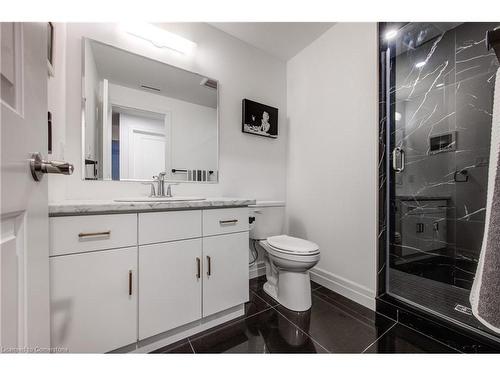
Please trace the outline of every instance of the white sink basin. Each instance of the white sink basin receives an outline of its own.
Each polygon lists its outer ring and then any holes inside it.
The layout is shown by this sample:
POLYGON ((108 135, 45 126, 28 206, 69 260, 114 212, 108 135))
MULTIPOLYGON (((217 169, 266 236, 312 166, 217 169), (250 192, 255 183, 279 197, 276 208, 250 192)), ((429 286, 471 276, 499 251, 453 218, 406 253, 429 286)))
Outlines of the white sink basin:
POLYGON ((178 196, 180 197, 144 197, 128 198, 116 199, 113 201, 118 202, 169 202, 190 201, 202 201, 206 199, 207 198, 193 197, 182 197, 178 196))

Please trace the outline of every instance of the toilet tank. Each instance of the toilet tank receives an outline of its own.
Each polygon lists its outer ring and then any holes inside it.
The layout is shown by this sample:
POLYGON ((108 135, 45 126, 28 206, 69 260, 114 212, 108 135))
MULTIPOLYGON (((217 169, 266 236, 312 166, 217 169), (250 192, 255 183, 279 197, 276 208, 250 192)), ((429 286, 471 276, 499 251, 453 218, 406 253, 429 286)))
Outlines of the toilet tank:
POLYGON ((285 215, 285 202, 281 201, 257 201, 255 205, 249 205, 250 227, 250 239, 260 240, 265 239, 271 236, 279 235, 284 233, 285 215), (253 217, 255 220, 251 221, 253 217))

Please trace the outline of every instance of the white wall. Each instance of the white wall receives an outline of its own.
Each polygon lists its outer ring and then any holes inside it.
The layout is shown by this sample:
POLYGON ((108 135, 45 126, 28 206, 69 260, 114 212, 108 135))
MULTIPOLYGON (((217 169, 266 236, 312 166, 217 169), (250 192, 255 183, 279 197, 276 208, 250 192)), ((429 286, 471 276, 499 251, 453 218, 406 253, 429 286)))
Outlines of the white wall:
POLYGON ((373 309, 376 286, 377 200, 377 120, 378 116, 377 71, 377 27, 375 23, 338 23, 287 63, 287 101, 289 128, 289 145, 287 175, 287 223, 290 234, 306 238, 318 243, 321 249, 321 259, 313 273, 313 279, 326 286, 373 309))
MULTIPOLYGON (((66 23, 54 23, 55 30, 54 39, 55 54, 54 59, 54 75, 48 78, 48 109, 52 114, 52 133, 53 137, 52 150, 52 154, 48 156, 49 160, 65 160, 66 116, 65 108, 66 104, 66 65, 65 61, 66 53, 66 23)), ((62 176, 50 175, 48 179, 49 191, 49 197, 57 197, 64 196, 65 192, 65 186, 63 181, 66 176, 62 176)))
MULTIPOLYGON (((192 71, 218 79, 220 84, 220 184, 201 184, 187 183, 174 187, 174 194, 214 196, 233 196, 283 200, 285 196, 286 130, 286 70, 285 63, 206 24, 194 23, 163 24, 165 28, 197 43, 197 47, 192 56, 184 56, 166 49, 158 49, 150 43, 127 34, 116 24, 69 23, 66 27, 66 86, 65 97, 66 120, 65 135, 55 141, 65 144, 65 158, 75 164, 75 173, 71 176, 50 176, 50 201, 65 199, 105 199, 117 197, 135 196, 148 193, 148 189, 140 184, 133 182, 99 181, 81 181, 81 67, 82 35, 192 71), (241 133, 241 101, 244 97, 280 108, 280 138, 276 140, 241 133)), ((55 109, 62 112, 64 107, 55 109)))

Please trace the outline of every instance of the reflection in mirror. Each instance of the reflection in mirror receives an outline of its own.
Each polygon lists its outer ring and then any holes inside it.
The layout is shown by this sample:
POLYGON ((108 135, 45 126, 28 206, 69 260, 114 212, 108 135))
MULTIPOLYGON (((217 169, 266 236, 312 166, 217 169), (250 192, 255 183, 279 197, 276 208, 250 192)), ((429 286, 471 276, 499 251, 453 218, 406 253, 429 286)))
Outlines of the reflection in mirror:
POLYGON ((83 152, 84 180, 150 180, 161 172, 165 172, 168 181, 184 181, 217 182, 218 174, 218 84, 215 80, 184 70, 89 39, 84 39, 84 60, 83 77, 84 91, 83 126, 84 148, 83 152))

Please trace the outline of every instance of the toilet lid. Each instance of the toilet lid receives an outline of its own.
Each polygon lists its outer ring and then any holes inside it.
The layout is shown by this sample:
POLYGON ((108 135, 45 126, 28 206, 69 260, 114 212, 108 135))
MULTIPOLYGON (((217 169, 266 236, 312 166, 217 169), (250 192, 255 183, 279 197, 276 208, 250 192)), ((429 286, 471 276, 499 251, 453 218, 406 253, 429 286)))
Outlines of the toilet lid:
POLYGON ((315 254, 319 252, 319 246, 313 242, 298 238, 285 235, 281 235, 277 236, 268 237, 267 240, 268 244, 274 248, 279 251, 298 254, 299 255, 306 255, 315 254))

